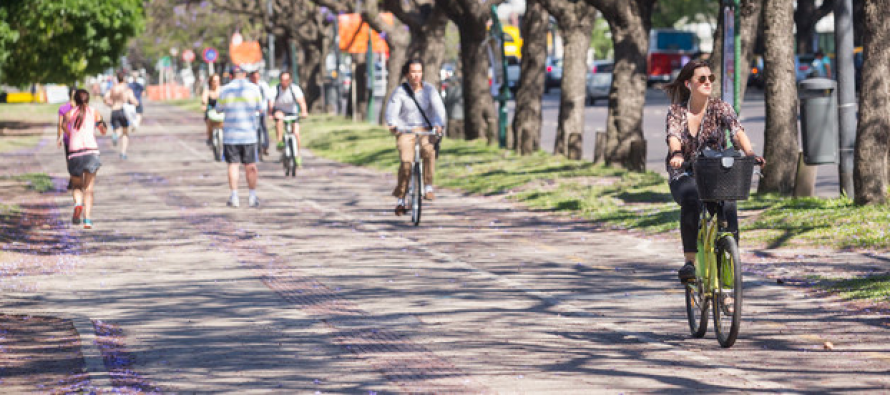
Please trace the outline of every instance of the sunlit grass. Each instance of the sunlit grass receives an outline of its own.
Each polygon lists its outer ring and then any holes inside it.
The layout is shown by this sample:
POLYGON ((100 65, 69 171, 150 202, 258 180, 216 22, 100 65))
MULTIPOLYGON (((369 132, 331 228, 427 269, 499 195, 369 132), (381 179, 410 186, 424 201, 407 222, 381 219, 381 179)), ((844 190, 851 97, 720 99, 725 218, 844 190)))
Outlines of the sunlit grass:
POLYGON ((27 173, 19 175, 13 176, 10 178, 24 182, 27 187, 41 193, 49 191, 53 188, 53 183, 51 177, 44 173, 27 173))
MULTIPOLYGON (((446 139, 442 144, 436 171, 436 185, 484 195, 503 195, 535 209, 564 212, 582 216, 610 228, 642 230, 653 234, 678 229, 679 207, 672 199, 665 177, 653 172, 637 173, 595 165, 589 162, 570 160, 540 152, 533 155, 523 156, 488 145, 483 142, 446 139)), ((753 195, 750 200, 739 202, 741 221, 740 225, 745 245, 752 247, 818 246, 822 247, 884 249, 890 248, 890 206, 856 207, 848 198, 832 199, 810 198, 793 199, 772 195, 753 195)), ((399 161, 394 138, 381 127, 365 123, 354 123, 331 117, 314 117, 304 121, 304 141, 317 155, 343 162, 395 172, 399 161)))
POLYGON ((890 275, 880 275, 876 276, 839 280, 830 282, 822 287, 828 290, 837 293, 844 298, 854 300, 869 300, 886 302, 890 302, 890 275))

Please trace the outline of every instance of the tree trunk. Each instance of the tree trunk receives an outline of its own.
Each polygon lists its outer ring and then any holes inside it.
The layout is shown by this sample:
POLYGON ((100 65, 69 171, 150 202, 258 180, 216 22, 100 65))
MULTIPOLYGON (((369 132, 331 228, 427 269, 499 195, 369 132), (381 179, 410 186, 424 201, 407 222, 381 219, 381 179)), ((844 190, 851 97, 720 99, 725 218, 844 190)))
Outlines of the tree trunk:
POLYGON ((601 11, 605 19, 609 22, 614 44, 615 64, 609 102, 609 114, 607 120, 607 140, 604 158, 605 165, 617 166, 636 171, 644 171, 646 162, 645 151, 639 147, 645 147, 642 126, 643 109, 647 85, 647 58, 652 9, 656 0, 587 0, 587 2, 601 11))
POLYGON ((542 3, 549 13, 557 19, 563 38, 564 51, 560 106, 554 152, 572 159, 581 159, 586 89, 586 78, 587 72, 586 55, 590 45, 591 34, 597 12, 595 8, 584 2, 571 3, 566 0, 542 0, 542 3))
POLYGON ((764 55, 766 84, 765 91, 766 110, 765 141, 764 153, 768 164, 763 170, 764 176, 759 185, 759 192, 775 192, 787 195, 793 192, 799 147, 797 139, 797 92, 793 56, 794 37, 793 32, 793 3, 783 0, 765 0, 764 11, 767 16, 764 20, 766 50, 764 55))
MULTIPOLYGON (((740 74, 741 86, 740 97, 744 98, 751 69, 749 66, 753 57, 758 36, 761 32, 763 0, 741 0, 741 25, 740 32, 742 44, 741 52, 742 56, 740 74)), ((722 8, 714 36, 714 47, 710 62, 712 74, 723 76, 723 35, 724 26, 722 8)), ((715 83, 712 92, 713 97, 722 97, 722 83, 715 83)))
POLYGON ((834 0, 824 0, 821 6, 817 7, 814 0, 797 0, 797 7, 794 13, 794 22, 796 26, 796 49, 797 53, 815 53, 814 46, 815 26, 821 19, 833 11, 834 5, 834 0))
POLYGON ((411 36, 403 24, 396 19, 393 24, 386 23, 380 15, 377 2, 373 1, 367 3, 367 9, 362 15, 363 19, 368 22, 371 28, 384 34, 389 50, 389 58, 387 62, 387 79, 383 96, 383 102, 380 104, 381 108, 379 115, 378 122, 382 124, 385 122, 385 114, 388 104, 388 100, 394 90, 398 87, 402 80, 401 68, 407 57, 407 48, 411 40, 411 36))
POLYGON ((367 110, 368 98, 367 79, 366 56, 363 54, 353 54, 352 57, 353 72, 348 99, 347 110, 347 117, 352 117, 354 112, 356 120, 367 120, 367 110), (355 96, 355 108, 353 108, 352 99, 353 93, 355 96))
POLYGON ((513 135, 513 148, 523 155, 528 155, 540 149, 540 144, 542 120, 542 97, 544 89, 544 78, 547 44, 546 38, 548 29, 549 15, 539 0, 528 0, 526 7, 526 11, 520 26, 522 36, 525 37, 522 49, 521 69, 515 103, 516 105, 512 127, 513 135))
POLYGON ((871 204, 883 204, 887 202, 889 165, 890 133, 890 82, 887 78, 890 73, 890 49, 887 45, 890 35, 890 3, 883 1, 869 1, 864 5, 863 42, 863 51, 862 82, 859 94, 859 113, 855 153, 854 180, 855 202, 860 205, 871 204))
POLYGON ((422 24, 411 30, 412 36, 412 40, 408 52, 410 57, 419 57, 423 63, 425 72, 423 77, 424 81, 429 83, 438 88, 441 86, 441 78, 439 72, 445 55, 445 33, 448 22, 448 17, 445 11, 440 4, 436 4, 429 15, 422 24))
POLYGON ((489 89, 488 78, 488 72, 490 65, 485 42, 486 31, 476 24, 465 22, 458 24, 461 41, 461 63, 464 77, 462 81, 465 104, 465 135, 468 140, 483 138, 490 144, 496 143, 497 121, 494 109, 494 103, 489 89))

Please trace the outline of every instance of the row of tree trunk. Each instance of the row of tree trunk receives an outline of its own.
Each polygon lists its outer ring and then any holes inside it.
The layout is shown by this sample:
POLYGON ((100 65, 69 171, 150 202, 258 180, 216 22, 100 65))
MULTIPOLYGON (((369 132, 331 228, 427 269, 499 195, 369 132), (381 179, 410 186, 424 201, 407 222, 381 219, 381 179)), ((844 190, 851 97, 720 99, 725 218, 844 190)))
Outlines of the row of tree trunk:
MULTIPOLYGON (((599 160, 606 165, 645 171, 646 154, 642 120, 647 84, 647 59, 651 15, 656 0, 528 0, 526 13, 520 25, 524 41, 520 80, 509 142, 522 155, 539 150, 548 21, 551 15, 557 20, 564 42, 563 76, 555 152, 574 159, 581 157, 586 71, 586 56, 595 19, 600 14, 609 24, 614 46, 615 62, 605 136, 599 160)), ((267 0, 243 0, 239 2, 216 0, 224 7, 251 10, 267 24, 267 29, 298 43, 300 76, 312 111, 320 110, 321 87, 323 83, 323 57, 331 44, 330 21, 320 7, 326 7, 330 14, 359 11, 373 29, 383 32, 391 50, 386 94, 396 88, 401 79, 400 67, 406 59, 418 57, 425 63, 425 80, 438 86, 438 70, 444 58, 444 32, 449 20, 455 24, 460 35, 460 65, 465 106, 464 138, 496 142, 497 119, 488 79, 490 37, 486 26, 491 17, 490 7, 504 0, 273 0, 277 12, 270 16, 264 12, 267 0), (379 12, 393 12, 396 24, 384 24, 379 12)), ((798 0, 796 12, 794 3, 784 0, 742 0, 742 64, 747 64, 753 52, 758 30, 763 32, 767 106, 764 155, 769 163, 760 186, 761 192, 792 193, 797 159, 797 95, 793 62, 794 48, 805 44, 795 41, 794 26, 806 30, 805 16, 824 15, 836 0, 827 0, 818 8, 812 0, 798 0)), ((879 17, 890 8, 886 2, 865 2, 862 28, 865 50, 856 159, 856 202, 863 203, 886 202, 888 145, 887 136, 887 78, 888 50, 877 44, 887 37, 887 22, 879 17)), ((722 72, 722 20, 715 38, 713 72, 722 72)), ((352 83, 359 99, 356 111, 363 120, 368 96, 362 83, 352 83)), ((365 56, 355 56, 361 72, 365 56)), ((363 75, 356 73, 352 81, 363 81, 363 75)), ((746 81, 747 67, 743 67, 742 81, 746 81)))

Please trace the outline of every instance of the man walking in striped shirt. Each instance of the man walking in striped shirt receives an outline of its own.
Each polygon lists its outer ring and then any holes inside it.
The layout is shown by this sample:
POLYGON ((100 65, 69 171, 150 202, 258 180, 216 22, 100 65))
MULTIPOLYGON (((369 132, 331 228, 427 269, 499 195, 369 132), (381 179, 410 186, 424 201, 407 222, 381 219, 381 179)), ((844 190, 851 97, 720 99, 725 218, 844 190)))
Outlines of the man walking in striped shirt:
POLYGON ((234 79, 223 87, 218 100, 216 109, 225 115, 223 133, 224 155, 228 164, 228 179, 231 192, 227 205, 235 208, 240 205, 238 196, 239 164, 244 164, 249 191, 248 203, 249 207, 259 207, 259 201, 256 194, 258 174, 256 163, 258 155, 257 124, 256 112, 264 110, 261 93, 256 85, 247 80, 245 70, 236 64, 232 69, 234 79))

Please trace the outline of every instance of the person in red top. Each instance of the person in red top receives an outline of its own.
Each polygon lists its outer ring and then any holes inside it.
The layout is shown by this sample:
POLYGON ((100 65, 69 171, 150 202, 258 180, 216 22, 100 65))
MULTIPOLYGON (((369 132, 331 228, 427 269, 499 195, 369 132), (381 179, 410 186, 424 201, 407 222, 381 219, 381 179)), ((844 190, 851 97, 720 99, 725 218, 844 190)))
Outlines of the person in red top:
POLYGON ((95 137, 95 132, 97 128, 104 136, 107 131, 105 124, 100 113, 89 106, 90 93, 83 89, 78 89, 74 94, 75 106, 64 115, 63 124, 69 126, 64 129, 67 139, 68 150, 67 163, 68 170, 71 177, 72 191, 75 202, 75 206, 72 223, 76 225, 80 224, 82 215, 84 229, 92 229, 91 213, 93 202, 93 190, 96 179, 96 173, 101 166, 98 147, 95 137))

